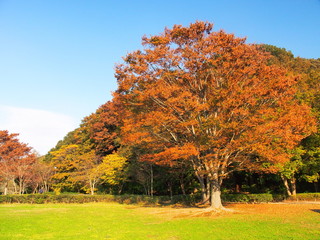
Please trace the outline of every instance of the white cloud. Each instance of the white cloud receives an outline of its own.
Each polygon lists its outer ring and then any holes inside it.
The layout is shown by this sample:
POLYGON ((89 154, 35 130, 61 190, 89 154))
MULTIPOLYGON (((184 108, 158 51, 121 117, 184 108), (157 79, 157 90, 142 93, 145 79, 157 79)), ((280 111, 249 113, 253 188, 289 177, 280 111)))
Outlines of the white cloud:
POLYGON ((51 148, 55 146, 58 141, 62 139, 68 132, 74 130, 79 124, 72 117, 58 113, 35 109, 22 108, 7 106, 0 106, 0 130, 7 130, 11 133, 19 133, 18 137, 21 142, 28 143, 29 146, 34 148, 38 152, 41 154, 46 154, 51 148))

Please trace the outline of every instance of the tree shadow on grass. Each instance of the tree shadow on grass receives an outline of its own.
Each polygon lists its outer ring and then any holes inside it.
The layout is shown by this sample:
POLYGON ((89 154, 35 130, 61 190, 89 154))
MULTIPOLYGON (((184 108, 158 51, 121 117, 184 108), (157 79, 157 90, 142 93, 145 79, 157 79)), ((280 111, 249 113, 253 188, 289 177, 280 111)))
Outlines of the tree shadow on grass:
POLYGON ((320 213, 320 209, 309 209, 314 212, 320 213))

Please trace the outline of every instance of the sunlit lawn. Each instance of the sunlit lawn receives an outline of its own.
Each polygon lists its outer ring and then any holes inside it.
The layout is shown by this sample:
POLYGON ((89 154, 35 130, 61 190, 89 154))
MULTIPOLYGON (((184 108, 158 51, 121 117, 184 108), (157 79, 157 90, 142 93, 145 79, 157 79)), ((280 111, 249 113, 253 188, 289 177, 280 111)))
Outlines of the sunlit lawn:
MULTIPOLYGON (((264 209, 258 211, 254 205, 248 207, 242 206, 238 208, 240 212, 208 217, 198 217, 199 209, 191 209, 153 208, 124 205, 113 203, 92 203, 90 204, 48 204, 42 205, 16 204, 0 205, 0 239, 84 239, 88 240, 95 239, 142 239, 167 239, 171 240, 186 239, 190 240, 199 239, 222 239, 226 240, 257 239, 295 239, 299 240, 320 239, 320 215, 319 211, 320 205, 298 209, 285 215, 287 213, 273 209, 271 204, 264 209)), ((280 205, 273 205, 278 209, 282 209, 280 205)), ((290 206, 285 206, 290 210, 290 206)), ((233 206, 237 209, 237 205, 233 206)))

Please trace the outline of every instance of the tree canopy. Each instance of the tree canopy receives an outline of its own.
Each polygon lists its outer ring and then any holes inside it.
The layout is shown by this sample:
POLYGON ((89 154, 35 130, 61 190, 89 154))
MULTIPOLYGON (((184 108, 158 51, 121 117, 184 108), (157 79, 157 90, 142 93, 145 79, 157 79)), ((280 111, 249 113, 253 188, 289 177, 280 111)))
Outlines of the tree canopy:
POLYGON ((288 73, 285 69, 269 63, 270 55, 255 45, 246 44, 244 38, 238 38, 223 31, 214 32, 212 23, 197 22, 187 27, 176 25, 171 29, 166 29, 162 34, 143 38, 144 49, 128 54, 124 59, 124 63, 116 66, 116 75, 119 87, 114 97, 124 105, 123 114, 124 118, 121 132, 123 144, 141 145, 146 150, 142 159, 170 165, 178 164, 182 160, 191 162, 199 179, 208 179, 210 186, 212 207, 221 208, 220 189, 223 180, 230 172, 243 167, 255 168, 258 161, 284 162, 291 158, 288 149, 292 149, 303 138, 315 130, 315 121, 310 114, 310 108, 295 98, 295 91, 296 78, 288 73))
POLYGON ((32 173, 33 167, 36 162, 36 157, 31 148, 27 144, 20 142, 18 138, 17 139, 18 134, 11 134, 6 130, 1 130, 0 133, 0 178, 3 178, 5 184, 4 193, 6 195, 8 191, 8 184, 11 182, 16 187, 16 182, 18 183, 19 189, 18 191, 20 194, 24 192, 26 186, 31 180, 33 176, 32 173))

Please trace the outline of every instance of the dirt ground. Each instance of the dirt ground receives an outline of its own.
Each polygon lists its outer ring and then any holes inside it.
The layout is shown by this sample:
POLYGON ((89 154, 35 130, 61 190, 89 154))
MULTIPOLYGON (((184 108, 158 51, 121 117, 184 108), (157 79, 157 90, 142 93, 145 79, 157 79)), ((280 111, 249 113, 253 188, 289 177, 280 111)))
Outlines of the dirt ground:
POLYGON ((302 214, 306 212, 316 212, 320 214, 320 202, 286 202, 282 203, 276 203, 254 204, 225 204, 227 211, 218 212, 214 212, 207 208, 198 207, 192 207, 188 208, 179 206, 169 207, 127 207, 130 208, 135 208, 136 211, 142 211, 153 215, 157 215, 162 217, 166 219, 187 218, 200 217, 208 217, 212 218, 232 216, 234 214, 249 215, 272 216, 276 216, 282 218, 293 218, 302 214))
POLYGON ((237 210, 246 212, 250 213, 250 212, 269 215, 295 215, 305 211, 312 211, 319 212, 320 214, 320 202, 318 203, 304 202, 297 203, 293 202, 294 203, 280 203, 258 204, 238 204, 227 206, 237 210))

